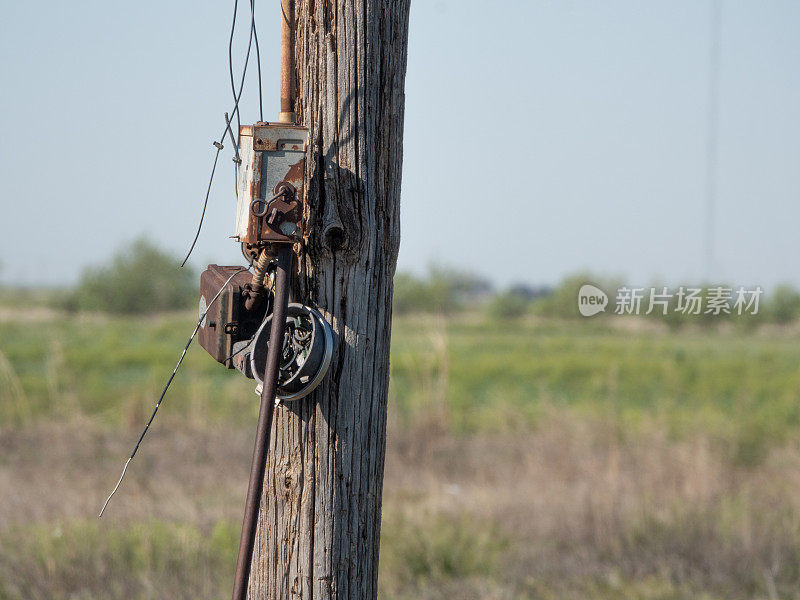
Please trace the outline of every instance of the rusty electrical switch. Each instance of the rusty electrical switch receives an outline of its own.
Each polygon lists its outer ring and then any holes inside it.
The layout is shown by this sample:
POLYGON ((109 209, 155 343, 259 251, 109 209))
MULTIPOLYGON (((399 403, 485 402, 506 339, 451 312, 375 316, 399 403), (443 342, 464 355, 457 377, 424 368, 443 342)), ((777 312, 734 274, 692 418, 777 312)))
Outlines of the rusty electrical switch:
POLYGON ((305 183, 305 154, 308 142, 308 129, 294 124, 262 122, 240 128, 239 149, 242 162, 237 183, 237 213, 235 239, 242 243, 246 256, 258 257, 259 247, 267 243, 293 243, 300 240, 302 229, 302 205, 305 183))

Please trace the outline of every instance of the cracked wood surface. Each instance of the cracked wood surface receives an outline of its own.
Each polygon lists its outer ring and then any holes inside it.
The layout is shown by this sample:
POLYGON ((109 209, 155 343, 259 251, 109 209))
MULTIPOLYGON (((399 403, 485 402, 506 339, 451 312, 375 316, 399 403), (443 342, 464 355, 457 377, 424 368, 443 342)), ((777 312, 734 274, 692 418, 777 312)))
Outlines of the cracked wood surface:
POLYGON ((250 599, 376 599, 389 366, 392 283, 400 237, 399 212, 409 0, 299 0, 295 9, 298 101, 295 109, 301 124, 309 127, 307 237, 297 261, 293 298, 318 307, 332 324, 338 337, 329 375, 310 397, 277 408, 270 443, 249 591, 250 599))

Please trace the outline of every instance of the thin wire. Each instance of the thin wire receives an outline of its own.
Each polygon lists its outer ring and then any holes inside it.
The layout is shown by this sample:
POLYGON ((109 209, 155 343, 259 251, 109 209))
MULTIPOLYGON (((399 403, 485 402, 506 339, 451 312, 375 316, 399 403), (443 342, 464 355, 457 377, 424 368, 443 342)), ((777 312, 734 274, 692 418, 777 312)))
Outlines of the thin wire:
POLYGON ((241 347, 241 348, 230 355, 222 361, 220 361, 224 364, 245 350, 249 348, 250 348, 250 344, 248 344, 241 347))
POLYGON ((239 148, 231 127, 230 119, 227 112, 224 115, 227 127, 227 132, 229 136, 234 149, 235 157, 234 155, 233 162, 237 165, 241 163, 241 159, 239 153, 239 148))
POLYGON ((224 146, 220 143, 214 142, 217 149, 214 160, 207 188, 200 220, 195 236, 188 252, 180 266, 181 268, 185 265, 193 250, 199 237, 207 206, 212 184, 219 155, 224 146))
POLYGON ((250 33, 247 50, 243 67, 242 77, 240 81, 238 96, 234 88, 234 100, 235 98, 234 108, 231 113, 231 117, 235 112, 237 119, 237 124, 240 131, 241 127, 239 104, 241 98, 251 51, 254 34, 254 22, 251 21, 250 33))
MULTIPOLYGON (((237 99, 235 81, 233 70, 232 50, 238 7, 238 0, 234 0, 234 10, 229 42, 228 52, 229 58, 229 70, 231 89, 235 102, 237 99)), ((240 128, 241 124, 237 117, 237 124, 240 128)), ((233 113, 230 117, 234 117, 233 113)))
MULTIPOLYGON (((222 149, 222 143, 226 134, 230 127, 229 121, 226 117, 226 126, 219 137, 219 141, 213 143, 217 148, 217 154, 215 158, 204 203, 200 221, 193 241, 187 254, 180 266, 184 267, 192 253, 200 234, 202 227, 212 184, 216 165, 219 153, 222 149)), ((231 121, 236 115, 238 128, 241 129, 239 105, 243 90, 253 40, 255 32, 255 23, 254 18, 251 21, 250 34, 238 95, 232 82, 232 86, 235 103, 230 118, 231 121)), ((232 25, 231 35, 229 43, 229 65, 232 81, 233 83, 233 74, 231 48, 232 41, 235 28, 238 0, 235 0, 234 13, 232 25)))
POLYGON ((246 57, 243 69, 242 79, 240 83, 238 95, 236 89, 233 71, 232 50, 238 7, 238 0, 234 1, 234 11, 228 49, 229 61, 229 71, 231 88, 235 103, 234 109, 231 113, 231 119, 236 112, 237 122, 237 126, 241 128, 240 112, 238 110, 239 99, 241 98, 244 81, 251 50, 252 43, 255 39, 258 74, 260 113, 261 120, 263 120, 263 106, 261 76, 260 55, 260 49, 258 43, 254 11, 255 9, 255 0, 250 0, 251 10, 251 24, 246 57))
POLYGON ((256 24, 255 19, 255 0, 251 0, 251 24, 255 42, 257 63, 258 84, 259 96, 259 109, 260 121, 264 121, 263 114, 263 106, 262 83, 261 67, 259 42, 258 41, 256 24))
POLYGON ((115 494, 119 488, 126 473, 129 463, 132 461, 153 421, 168 390, 192 342, 211 307, 234 276, 240 273, 248 270, 248 268, 241 268, 233 273, 220 288, 203 313, 200 317, 197 324, 187 342, 160 396, 150 417, 122 471, 121 475, 117 483, 103 505, 98 517, 102 517, 105 510, 111 499, 115 494))

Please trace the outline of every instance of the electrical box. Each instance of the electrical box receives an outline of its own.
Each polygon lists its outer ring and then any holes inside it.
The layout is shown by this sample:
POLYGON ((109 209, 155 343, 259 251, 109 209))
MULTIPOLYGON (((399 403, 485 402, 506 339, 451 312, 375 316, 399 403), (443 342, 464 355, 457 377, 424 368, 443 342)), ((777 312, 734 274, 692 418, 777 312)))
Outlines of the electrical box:
MULTIPOLYGON (((247 310, 245 306, 245 298, 242 293, 243 289, 251 280, 251 274, 245 270, 233 276, 210 309, 203 320, 198 332, 198 340, 202 347, 216 360, 229 368, 234 368, 232 358, 235 351, 234 344, 239 341, 251 339, 259 329, 270 307, 271 302, 263 302, 254 310, 247 310)), ((223 266, 212 264, 201 274, 199 313, 201 317, 217 293, 233 273, 244 268, 239 266, 223 266)))
MULTIPOLYGON (((277 397, 284 401, 296 400, 307 395, 318 386, 329 367, 334 347, 334 335, 331 327, 317 310, 297 303, 290 303, 287 308, 285 335, 283 342, 283 349, 279 365, 277 397)), ((270 342, 271 314, 261 326, 249 346, 245 374, 255 379, 262 386, 267 353, 270 342)))
POLYGON ((302 202, 305 185, 305 158, 309 134, 307 128, 291 124, 263 122, 241 127, 239 138, 239 151, 241 162, 237 184, 237 211, 235 239, 242 243, 246 254, 257 256, 257 245, 267 242, 294 242, 300 239, 302 220, 302 202), (279 219, 271 218, 270 211, 281 213, 279 219), (292 189, 285 196, 281 196, 290 185, 292 189), (291 197, 296 199, 293 203, 291 197))

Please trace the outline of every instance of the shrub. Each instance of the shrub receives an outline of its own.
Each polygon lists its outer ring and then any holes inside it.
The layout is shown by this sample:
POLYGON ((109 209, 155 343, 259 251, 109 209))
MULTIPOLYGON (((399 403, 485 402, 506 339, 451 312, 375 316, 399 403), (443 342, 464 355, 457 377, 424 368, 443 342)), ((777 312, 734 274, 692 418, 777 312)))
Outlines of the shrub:
POLYGON ((792 287, 788 285, 781 285, 776 287, 772 294, 768 299, 766 310, 771 321, 781 324, 785 324, 800 318, 800 293, 792 287))
POLYGON ((436 297, 428 282, 410 273, 397 273, 394 278, 393 311, 399 314, 403 314, 419 312, 429 312, 442 303, 442 299, 436 297))
POLYGON ((530 311, 531 301, 524 296, 512 290, 495 295, 488 305, 488 309, 491 316, 498 319, 506 319, 515 320, 520 318, 530 311))
POLYGON ((96 520, 14 527, 0 532, 0 547, 15 549, 0 554, 0 598, 11 600, 38 598, 61 600, 172 598, 219 598, 226 590, 235 556, 238 528, 235 522, 222 521, 210 532, 202 530, 194 524, 169 523, 158 520, 103 526, 96 520))
POLYGON ((604 313, 597 315, 599 317, 609 314, 613 314, 616 290, 621 286, 617 280, 601 278, 596 277, 589 273, 580 273, 566 277, 550 294, 535 300, 534 311, 538 314, 545 317, 568 318, 582 318, 578 309, 578 292, 583 284, 590 284, 600 287, 608 296, 609 302, 604 313))
POLYGON ((175 257, 161 250, 145 239, 140 239, 117 253, 108 266, 90 267, 84 270, 79 283, 73 293, 68 296, 65 308, 75 310, 98 311, 121 314, 130 314, 179 309, 189 306, 196 299, 196 273, 190 268, 180 268, 175 257))
POLYGON ((501 556, 508 543, 506 536, 495 522, 478 518, 472 515, 430 514, 419 514, 411 516, 395 513, 384 518, 381 541, 381 563, 384 575, 382 584, 388 593, 395 588, 434 581, 457 580, 472 576, 486 577, 492 575, 499 570, 501 556))
POLYGON ((415 313, 452 313, 461 309, 468 303, 491 293, 491 286, 485 279, 470 273, 453 269, 435 266, 430 268, 427 276, 421 277, 408 273, 396 273, 394 281, 393 309, 398 314, 415 313))

